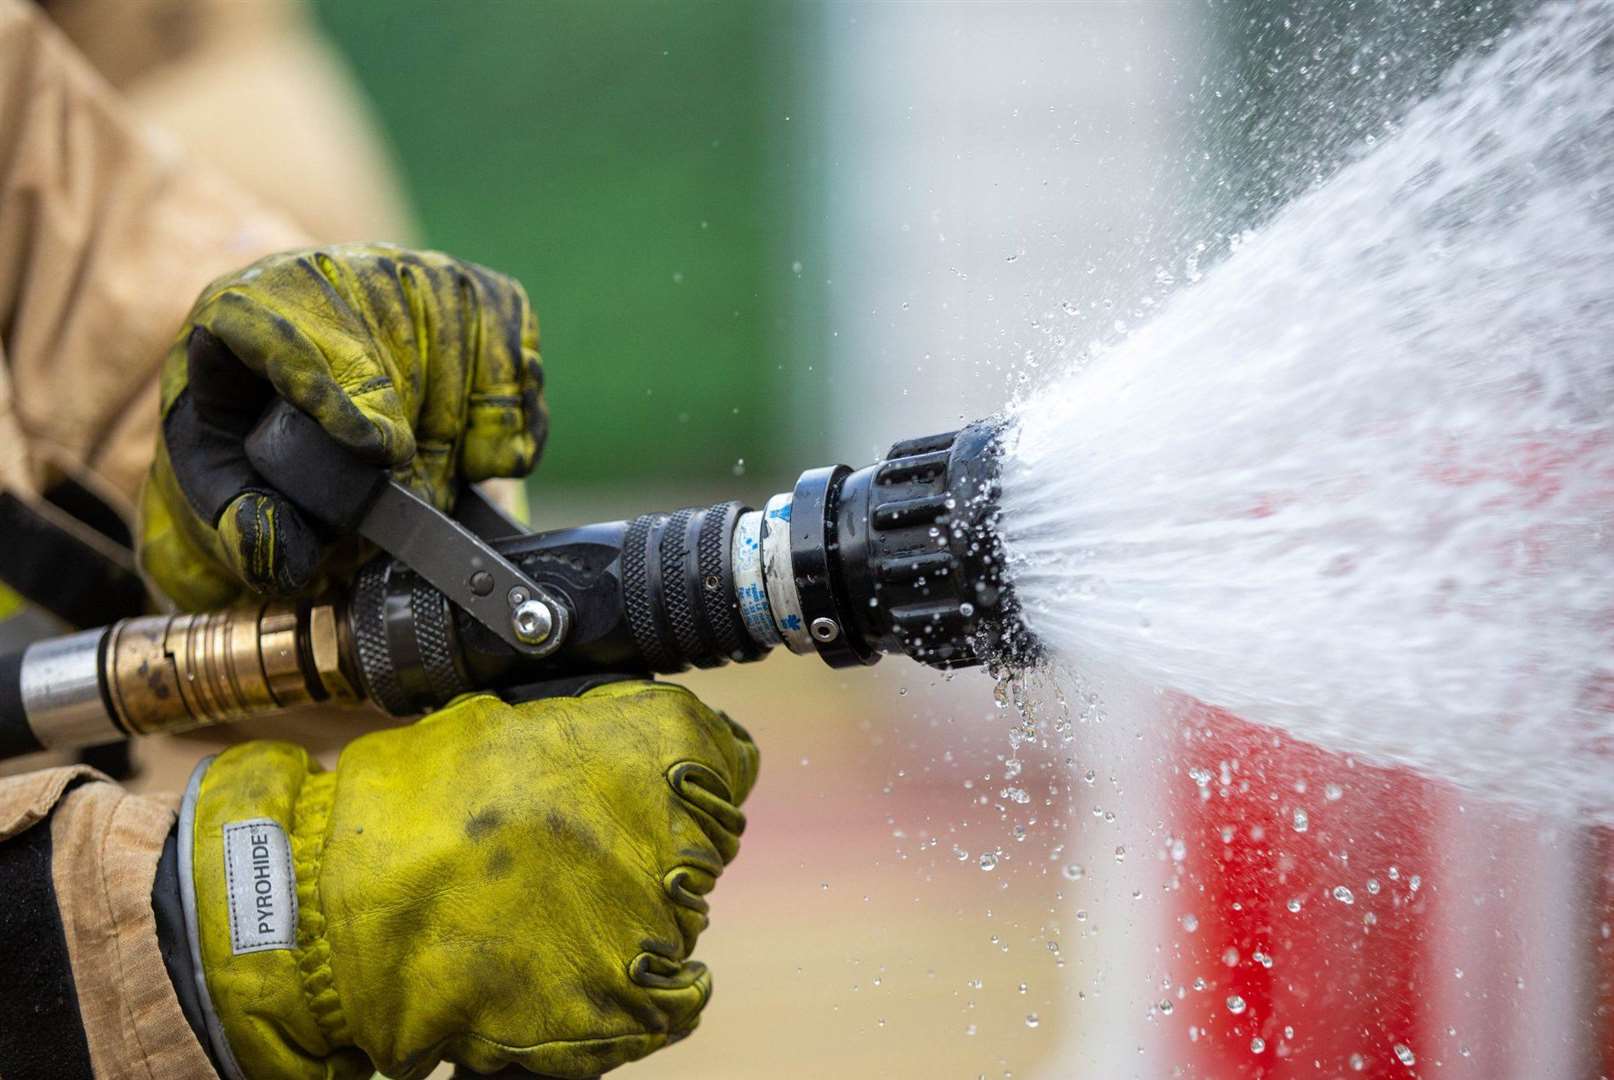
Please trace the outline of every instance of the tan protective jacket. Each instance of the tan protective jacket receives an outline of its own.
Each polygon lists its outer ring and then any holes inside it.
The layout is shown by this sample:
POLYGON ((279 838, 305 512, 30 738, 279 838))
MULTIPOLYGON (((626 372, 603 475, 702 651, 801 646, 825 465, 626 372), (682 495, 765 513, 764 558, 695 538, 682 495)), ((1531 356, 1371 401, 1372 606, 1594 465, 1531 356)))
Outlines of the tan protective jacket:
POLYGON ((140 130, 105 84, 42 17, 19 0, 0 0, 0 487, 25 496, 36 496, 54 476, 71 476, 131 517, 134 497, 150 460, 158 415, 156 371, 192 299, 209 280, 271 251, 299 245, 304 237, 287 219, 264 208, 154 132, 140 130))
MULTIPOLYGON (((30 828, 51 829, 52 875, 92 1065, 96 1078, 141 1078, 145 1080, 190 1080, 217 1076, 186 1021, 161 957, 151 899, 157 861, 165 838, 175 821, 174 801, 133 796, 85 766, 45 769, 0 780, 0 843, 30 828)), ((18 1003, 27 1001, 27 986, 11 986, 18 1003)))
MULTIPOLYGON (((0 489, 34 502, 54 482, 68 476, 129 517, 152 452, 158 415, 156 372, 193 298, 212 278, 269 253, 307 242, 298 228, 215 173, 186 158, 172 141, 142 128, 80 54, 28 3, 0 0, 0 489)), ((95 1075, 180 1080, 214 1075, 183 1016, 158 952, 150 896, 158 853, 173 822, 176 799, 136 797, 82 766, 43 770, 0 780, 0 843, 30 828, 51 829, 52 871, 95 1075)))

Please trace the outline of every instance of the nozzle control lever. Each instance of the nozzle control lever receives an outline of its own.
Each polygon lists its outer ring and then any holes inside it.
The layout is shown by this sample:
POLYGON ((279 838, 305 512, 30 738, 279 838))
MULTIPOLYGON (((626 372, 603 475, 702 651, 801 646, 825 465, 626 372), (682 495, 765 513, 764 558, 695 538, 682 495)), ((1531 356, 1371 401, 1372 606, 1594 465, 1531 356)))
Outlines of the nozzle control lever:
POLYGON ((389 477, 386 471, 363 462, 329 436, 315 420, 282 399, 271 405, 245 442, 248 459, 263 478, 302 510, 330 527, 363 536, 409 567, 519 654, 538 657, 552 653, 564 640, 571 620, 564 603, 473 533, 389 477))

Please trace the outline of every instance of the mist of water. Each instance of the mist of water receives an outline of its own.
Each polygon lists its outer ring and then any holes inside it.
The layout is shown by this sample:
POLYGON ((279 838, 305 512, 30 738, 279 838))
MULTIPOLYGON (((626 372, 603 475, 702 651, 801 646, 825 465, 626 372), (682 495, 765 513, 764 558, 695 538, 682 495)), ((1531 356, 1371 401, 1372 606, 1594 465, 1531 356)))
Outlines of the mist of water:
POLYGON ((1001 525, 1028 626, 1065 663, 1083 672, 1119 670, 1338 750, 1411 766, 1529 806, 1614 823, 1614 1, 1542 7, 1487 54, 1462 63, 1383 140, 1240 241, 1227 260, 1165 302, 1153 320, 1020 403, 1014 412, 1001 525))

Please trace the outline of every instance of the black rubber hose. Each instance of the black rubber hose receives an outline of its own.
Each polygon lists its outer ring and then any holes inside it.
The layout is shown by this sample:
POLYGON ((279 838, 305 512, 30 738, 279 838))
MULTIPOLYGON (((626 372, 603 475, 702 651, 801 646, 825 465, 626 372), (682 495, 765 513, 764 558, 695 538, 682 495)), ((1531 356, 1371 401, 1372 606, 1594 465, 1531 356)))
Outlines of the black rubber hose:
POLYGON ((23 704, 20 682, 23 652, 0 656, 0 760, 44 749, 29 725, 23 704))

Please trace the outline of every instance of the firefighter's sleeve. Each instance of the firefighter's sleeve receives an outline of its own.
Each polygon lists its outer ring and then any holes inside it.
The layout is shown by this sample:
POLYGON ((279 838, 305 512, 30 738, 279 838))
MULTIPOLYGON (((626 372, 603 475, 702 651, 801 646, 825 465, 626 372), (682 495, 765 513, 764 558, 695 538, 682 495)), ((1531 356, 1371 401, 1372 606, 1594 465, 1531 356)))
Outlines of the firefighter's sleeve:
POLYGON ((10 1080, 49 1077, 61 1080, 87 1080, 91 1077, 210 1078, 217 1076, 205 1046, 194 972, 185 934, 175 854, 175 800, 133 796, 89 768, 77 765, 0 778, 0 965, 10 989, 0 1025, 0 1075, 10 1080))
POLYGON ((31 3, 0 0, 0 494, 35 508, 48 488, 69 477, 130 521, 141 480, 149 466, 158 416, 157 372, 192 300, 210 280, 269 253, 307 243, 287 220, 266 210, 211 170, 185 157, 171 140, 133 120, 111 90, 31 3))

